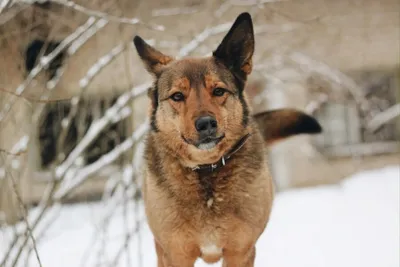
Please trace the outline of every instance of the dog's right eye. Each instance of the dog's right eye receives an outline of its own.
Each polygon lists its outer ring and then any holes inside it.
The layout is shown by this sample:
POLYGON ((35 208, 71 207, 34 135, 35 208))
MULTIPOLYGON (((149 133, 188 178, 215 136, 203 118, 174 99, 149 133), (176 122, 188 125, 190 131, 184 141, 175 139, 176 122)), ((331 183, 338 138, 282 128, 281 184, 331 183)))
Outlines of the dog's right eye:
POLYGON ((171 99, 176 102, 179 102, 184 100, 184 95, 182 93, 178 92, 173 94, 170 96, 170 100, 171 99))

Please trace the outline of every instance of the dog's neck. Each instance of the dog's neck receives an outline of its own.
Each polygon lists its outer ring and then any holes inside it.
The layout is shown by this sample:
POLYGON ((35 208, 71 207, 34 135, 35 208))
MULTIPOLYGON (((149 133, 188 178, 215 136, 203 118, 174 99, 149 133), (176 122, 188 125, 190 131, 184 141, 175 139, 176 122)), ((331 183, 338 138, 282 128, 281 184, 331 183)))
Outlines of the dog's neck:
POLYGON ((249 138, 251 134, 249 133, 239 139, 231 148, 228 152, 223 155, 218 161, 211 164, 206 164, 198 165, 192 168, 192 170, 196 172, 200 175, 205 175, 210 174, 216 171, 226 165, 233 155, 241 149, 249 138))
MULTIPOLYGON (((262 169, 262 165, 264 161, 264 152, 263 141, 259 132, 248 129, 247 134, 236 139, 220 157, 220 164, 222 163, 222 155, 224 156, 225 166, 220 165, 219 168, 214 168, 212 172, 205 172, 201 173, 192 169, 196 164, 190 166, 179 157, 176 153, 165 146, 167 140, 162 136, 157 133, 150 134, 147 140, 146 153, 145 157, 148 162, 147 166, 157 185, 163 188, 178 200, 189 205, 197 203, 206 203, 206 207, 214 206, 215 194, 220 196, 237 188, 241 188, 244 183, 250 183, 255 176, 248 173, 256 173, 262 169), (237 179, 229 179, 229 177, 234 177, 237 179), (185 188, 184 193, 181 188, 185 188)), ((226 203, 232 203, 228 199, 226 203)))

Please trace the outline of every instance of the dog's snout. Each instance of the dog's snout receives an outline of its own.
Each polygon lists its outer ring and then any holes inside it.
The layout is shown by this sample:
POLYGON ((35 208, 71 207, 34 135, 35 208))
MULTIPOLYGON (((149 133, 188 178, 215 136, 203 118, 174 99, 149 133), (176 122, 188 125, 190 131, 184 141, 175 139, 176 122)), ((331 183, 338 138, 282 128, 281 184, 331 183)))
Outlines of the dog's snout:
POLYGON ((204 136, 208 136, 215 135, 217 131, 217 123, 216 119, 210 116, 205 116, 198 118, 195 122, 195 127, 199 134, 204 136))

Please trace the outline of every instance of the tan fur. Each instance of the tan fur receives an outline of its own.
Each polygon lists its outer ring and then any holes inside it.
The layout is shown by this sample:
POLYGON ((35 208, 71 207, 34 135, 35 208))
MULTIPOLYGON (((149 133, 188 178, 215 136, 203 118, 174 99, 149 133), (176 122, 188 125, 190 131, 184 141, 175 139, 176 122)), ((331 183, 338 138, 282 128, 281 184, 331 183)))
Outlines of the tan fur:
POLYGON ((153 88, 148 91, 152 101, 150 112, 152 128, 147 137, 145 154, 146 164, 144 175, 143 194, 147 219, 154 237, 159 267, 193 267, 196 260, 200 257, 206 262, 213 263, 223 258, 223 267, 253 267, 255 258, 255 244, 267 225, 273 201, 273 184, 266 157, 266 144, 300 133, 314 133, 319 131, 319 124, 311 117, 301 112, 288 109, 262 113, 252 116, 244 89, 246 78, 250 74, 254 43, 251 19, 248 14, 241 14, 212 57, 204 58, 187 58, 175 61, 148 45, 139 37, 135 37, 134 41, 138 52, 149 71, 155 74, 156 79, 153 88), (212 149, 202 150, 195 144, 201 140, 195 126, 196 120, 203 116, 212 116, 218 124, 216 135, 222 139, 212 149), (240 149, 220 168, 210 173, 202 174, 193 170, 195 166, 215 163, 249 133, 250 136, 240 149), (223 89, 224 95, 214 94, 216 88, 223 89), (240 51, 242 55, 231 56, 232 51, 240 51), (181 100, 176 100, 173 96, 181 93, 181 100))
MULTIPOLYGON (((168 190, 157 184, 157 178, 147 171, 143 190, 149 224, 164 253, 171 254, 171 266, 193 266, 193 262, 200 256, 200 247, 212 242, 223 250, 225 254, 210 259, 209 255, 204 255, 203 259, 208 262, 214 262, 219 257, 224 256, 224 260, 228 262, 231 257, 234 263, 240 258, 246 256, 253 247, 257 239, 262 232, 268 220, 273 198, 273 192, 272 181, 264 154, 262 149, 262 138, 256 131, 253 137, 238 154, 237 160, 231 162, 227 170, 219 173, 218 177, 214 177, 216 185, 212 206, 208 207, 206 202, 199 190, 197 182, 198 178, 194 172, 187 171, 176 158, 168 156, 168 151, 159 151, 162 160, 161 164, 166 176, 175 178, 169 180, 168 190), (249 170, 239 158, 257 153, 263 162, 261 170, 249 170), (243 177, 243 173, 250 177, 251 182, 243 177), (238 176, 232 175, 233 170, 238 176), (222 181, 228 176, 228 181, 222 181), (183 264, 186 260, 188 264, 183 264)), ((157 141, 149 137, 152 143, 158 146, 157 141)), ((252 266, 250 265, 236 265, 232 264, 226 266, 252 266)))

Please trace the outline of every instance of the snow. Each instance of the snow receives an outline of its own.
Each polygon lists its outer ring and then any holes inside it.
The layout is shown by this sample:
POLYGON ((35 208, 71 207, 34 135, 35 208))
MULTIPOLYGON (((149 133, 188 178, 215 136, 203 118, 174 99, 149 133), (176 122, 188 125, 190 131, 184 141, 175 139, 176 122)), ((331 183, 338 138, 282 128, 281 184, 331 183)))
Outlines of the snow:
MULTIPOLYGON (((362 172, 349 177, 340 184, 293 190, 277 193, 269 225, 257 244, 256 266, 294 267, 398 267, 400 263, 399 257, 400 193, 400 166, 390 166, 380 169, 362 172)), ((43 267, 96 266, 126 266, 156 266, 156 261, 151 232, 146 224, 142 204, 130 202, 126 204, 125 210, 138 212, 129 216, 124 216, 122 204, 112 209, 106 209, 108 200, 99 203, 68 205, 61 209, 58 219, 49 228, 44 238, 39 241, 39 252, 43 267), (122 253, 120 258, 116 257, 118 250, 124 247, 126 230, 134 234, 128 243, 129 257, 122 253), (111 220, 103 221, 105 215, 111 220), (107 244, 103 249, 102 242, 107 244)), ((0 231, 0 239, 7 240, 7 231, 0 231)), ((30 260, 31 266, 38 266, 32 253, 30 260)), ((199 260, 195 266, 200 267, 210 266, 199 260)), ((0 245, 0 260, 5 246, 3 240, 0 245)), ((219 263, 211 266, 222 266, 219 263)))

